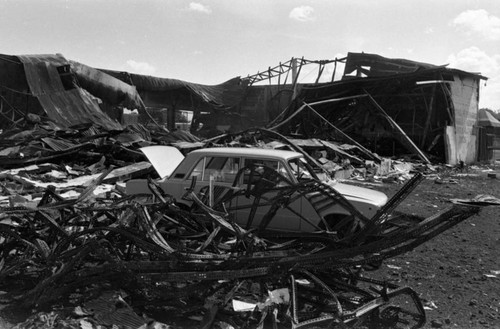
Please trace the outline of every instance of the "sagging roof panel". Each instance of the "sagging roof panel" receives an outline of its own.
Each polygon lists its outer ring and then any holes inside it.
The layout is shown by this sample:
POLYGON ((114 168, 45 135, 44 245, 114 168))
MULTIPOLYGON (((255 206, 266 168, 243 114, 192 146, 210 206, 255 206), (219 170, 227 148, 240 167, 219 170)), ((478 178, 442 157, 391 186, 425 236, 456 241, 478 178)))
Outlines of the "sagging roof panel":
POLYGON ((78 79, 79 85, 92 94, 113 105, 121 105, 134 110, 136 108, 141 110, 144 108, 144 104, 135 87, 102 71, 74 61, 70 61, 71 67, 78 79))
POLYGON ((18 56, 20 60, 24 65, 25 75, 31 91, 34 96, 61 91, 63 92, 64 88, 57 68, 68 64, 62 55, 57 54, 55 55, 26 55, 18 56))
POLYGON ((61 55, 57 54, 55 55, 31 55, 17 56, 23 65, 27 82, 31 92, 39 101, 48 117, 60 125, 67 126, 91 122, 111 130, 116 129, 122 129, 122 127, 118 122, 114 121, 101 110, 95 98, 84 90, 75 86, 65 86, 60 75, 70 75, 69 68, 69 62, 61 55))
POLYGON ((349 52, 346 59, 343 79, 349 79, 355 77, 375 77, 388 76, 398 74, 411 73, 422 70, 429 69, 439 69, 453 71, 464 75, 475 76, 482 79, 488 79, 479 74, 453 69, 446 68, 447 65, 439 66, 426 63, 413 61, 405 59, 393 59, 374 54, 362 53, 353 53, 349 52))
POLYGON ((348 54, 344 71, 344 76, 351 74, 356 71, 370 77, 391 75, 401 73, 408 73, 413 72, 421 68, 434 68, 438 66, 403 59, 391 59, 383 57, 379 55, 363 53, 353 53, 349 52, 348 54))
POLYGON ((112 120, 104 113, 100 109, 96 99, 81 89, 78 88, 66 91, 62 91, 40 95, 37 97, 48 116, 52 120, 57 123, 68 127, 79 124, 86 123, 94 123, 110 130, 120 130, 123 128, 119 123, 112 120))
POLYGON ((229 80, 219 85, 205 85, 187 82, 181 80, 155 77, 108 70, 100 69, 102 71, 136 87, 139 92, 155 92, 180 91, 184 89, 194 96, 200 99, 204 102, 217 106, 227 107, 231 107, 239 104, 245 93, 249 82, 238 77, 229 80))

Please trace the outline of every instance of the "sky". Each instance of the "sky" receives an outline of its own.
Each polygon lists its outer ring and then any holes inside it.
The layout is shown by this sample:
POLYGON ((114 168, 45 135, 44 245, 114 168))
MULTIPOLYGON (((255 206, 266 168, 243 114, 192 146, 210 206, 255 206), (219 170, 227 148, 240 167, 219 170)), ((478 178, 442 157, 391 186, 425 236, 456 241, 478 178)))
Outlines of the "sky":
MULTIPOLYGON (((325 60, 345 57, 348 52, 361 52, 377 54, 389 58, 402 58, 479 73, 490 79, 481 83, 480 106, 500 111, 500 0, 240 0, 0 0, 0 53, 9 55, 61 53, 65 58, 94 67, 169 78, 210 85, 218 84, 237 76, 245 77, 287 61, 293 57, 314 60, 325 60)), ((311 68, 301 73, 300 82, 308 82, 316 76, 311 68)))

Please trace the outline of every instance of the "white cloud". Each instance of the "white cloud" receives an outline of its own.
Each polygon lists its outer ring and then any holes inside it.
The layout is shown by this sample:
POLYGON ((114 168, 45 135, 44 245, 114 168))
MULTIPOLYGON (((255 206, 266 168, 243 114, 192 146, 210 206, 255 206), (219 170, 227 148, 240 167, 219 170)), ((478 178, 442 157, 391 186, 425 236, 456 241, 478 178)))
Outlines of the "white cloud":
POLYGON ((314 10, 312 7, 308 6, 302 6, 292 9, 292 10, 289 15, 290 18, 293 19, 303 22, 316 20, 315 19, 314 14, 314 10))
POLYGON ((424 33, 427 34, 432 34, 434 33, 434 29, 431 27, 427 27, 426 29, 425 27, 424 33))
POLYGON ((490 79, 481 87, 481 91, 479 105, 480 103, 480 108, 488 108, 500 112, 500 79, 494 78, 495 79, 490 79))
POLYGON ((468 10, 461 13, 452 21, 452 25, 463 31, 469 35, 478 35, 488 40, 500 40, 500 18, 489 14, 486 10, 482 9, 477 10, 468 10))
POLYGON ((209 7, 202 4, 201 3, 191 2, 189 5, 189 10, 194 11, 210 14, 212 11, 209 7))
POLYGON ((489 78, 488 79, 485 86, 481 86, 480 107, 485 107, 496 110, 500 110, 500 55, 496 55, 490 56, 475 46, 461 50, 456 54, 452 54, 448 57, 448 61, 451 67, 470 72, 477 72, 489 78))
POLYGON ((148 63, 144 62, 137 62, 133 60, 129 60, 125 63, 127 63, 127 65, 134 73, 146 75, 152 75, 156 72, 156 68, 148 63))
POLYGON ((463 49, 456 54, 451 54, 448 58, 448 62, 450 66, 461 70, 472 72, 479 72, 484 75, 489 76, 494 76, 500 74, 500 55, 496 55, 490 56, 483 51, 478 48, 473 46, 465 49, 463 49))

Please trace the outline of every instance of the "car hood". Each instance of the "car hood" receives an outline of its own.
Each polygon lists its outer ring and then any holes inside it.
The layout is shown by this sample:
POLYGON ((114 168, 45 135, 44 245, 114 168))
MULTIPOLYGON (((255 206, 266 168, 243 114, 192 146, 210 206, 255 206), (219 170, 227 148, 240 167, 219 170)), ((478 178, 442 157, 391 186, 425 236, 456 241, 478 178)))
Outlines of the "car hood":
POLYGON ((343 195, 350 201, 361 201, 367 203, 373 204, 374 206, 381 207, 387 203, 388 197, 384 193, 370 189, 351 185, 338 182, 334 180, 330 180, 324 183, 326 183, 331 186, 337 191, 343 195))
POLYGON ((170 146, 158 145, 153 146, 149 146, 141 148, 140 149, 144 154, 162 179, 171 175, 181 162, 184 158, 184 156, 177 148, 170 146))

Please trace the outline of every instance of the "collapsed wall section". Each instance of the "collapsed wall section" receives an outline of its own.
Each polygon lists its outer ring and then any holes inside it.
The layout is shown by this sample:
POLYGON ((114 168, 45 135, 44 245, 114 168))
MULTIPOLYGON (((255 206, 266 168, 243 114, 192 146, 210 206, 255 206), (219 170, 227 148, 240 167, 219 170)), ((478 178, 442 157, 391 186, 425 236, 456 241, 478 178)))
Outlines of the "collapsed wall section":
POLYGON ((449 146, 446 149, 446 161, 450 164, 456 164, 462 161, 466 163, 470 163, 475 161, 477 157, 477 126, 478 112, 479 90, 479 79, 473 77, 454 74, 454 81, 450 83, 453 106, 454 106, 454 126, 447 127, 446 134, 446 139, 449 146))

